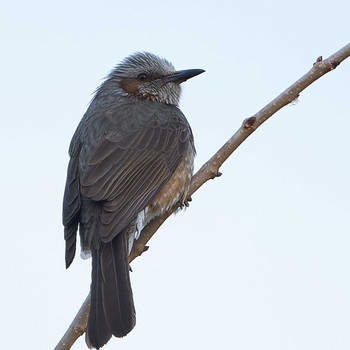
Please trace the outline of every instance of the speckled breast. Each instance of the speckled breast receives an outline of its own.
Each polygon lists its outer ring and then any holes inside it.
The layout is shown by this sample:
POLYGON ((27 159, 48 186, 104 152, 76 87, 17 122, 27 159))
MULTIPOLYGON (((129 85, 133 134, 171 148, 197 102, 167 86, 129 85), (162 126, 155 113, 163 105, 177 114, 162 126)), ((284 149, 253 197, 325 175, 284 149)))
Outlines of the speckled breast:
POLYGON ((165 184, 161 190, 154 199, 150 205, 146 209, 146 220, 147 222, 153 218, 159 216, 167 210, 172 207, 178 202, 184 202, 187 198, 187 196, 193 172, 194 152, 193 147, 190 142, 188 148, 183 158, 170 178, 165 184))

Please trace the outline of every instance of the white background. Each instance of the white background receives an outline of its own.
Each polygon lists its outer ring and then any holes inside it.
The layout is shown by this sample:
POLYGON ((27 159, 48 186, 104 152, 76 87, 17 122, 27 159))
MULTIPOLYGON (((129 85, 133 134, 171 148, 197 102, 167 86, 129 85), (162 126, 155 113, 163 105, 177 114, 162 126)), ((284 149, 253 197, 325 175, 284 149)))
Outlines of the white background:
MULTIPOLYGON (((61 222, 61 206, 68 159, 67 150, 74 131, 101 79, 126 56, 136 51, 149 51, 171 60, 177 69, 202 68, 207 72, 184 84, 181 108, 192 125, 197 148, 196 170, 240 127, 243 119, 252 115, 310 69, 318 55, 328 56, 349 42, 349 6, 345 0, 335 2, 309 1, 195 1, 35 1, 2 1, 0 18, 1 56, 1 245, 0 264, 1 272, 0 309, 1 349, 53 349, 67 328, 88 292, 90 283, 90 262, 80 260, 79 255, 69 270, 65 271, 63 230, 61 222)), ((302 92, 298 104, 285 107, 247 140, 222 167, 223 176, 208 183, 195 194, 190 208, 167 221, 151 241, 149 251, 133 263, 132 281, 137 311, 137 327, 124 339, 113 338, 104 349, 206 349, 275 350, 350 349, 349 253, 350 183, 349 151, 350 145, 350 64, 349 60, 302 92)), ((82 337, 72 349, 87 349, 82 337)))

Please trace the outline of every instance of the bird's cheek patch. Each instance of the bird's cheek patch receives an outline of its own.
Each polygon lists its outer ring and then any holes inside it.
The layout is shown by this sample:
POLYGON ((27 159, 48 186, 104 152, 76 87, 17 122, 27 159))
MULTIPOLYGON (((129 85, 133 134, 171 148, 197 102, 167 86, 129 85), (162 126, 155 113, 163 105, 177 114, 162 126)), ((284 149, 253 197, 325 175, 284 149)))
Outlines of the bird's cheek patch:
POLYGON ((126 93, 131 95, 136 96, 139 94, 139 82, 137 79, 127 78, 120 81, 120 86, 126 93))

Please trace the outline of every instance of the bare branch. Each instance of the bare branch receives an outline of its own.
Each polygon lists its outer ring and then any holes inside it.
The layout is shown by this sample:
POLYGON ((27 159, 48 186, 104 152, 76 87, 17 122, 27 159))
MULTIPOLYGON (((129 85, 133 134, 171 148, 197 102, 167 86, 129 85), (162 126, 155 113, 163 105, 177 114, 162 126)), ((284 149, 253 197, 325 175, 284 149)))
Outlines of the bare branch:
POLYGON ((90 293, 89 293, 79 310, 73 321, 60 341, 57 345, 54 350, 62 350, 71 349, 74 343, 80 336, 84 334, 86 329, 88 317, 90 306, 90 293))
MULTIPOLYGON (((350 44, 348 44, 325 60, 320 55, 316 60, 311 69, 303 76, 273 100, 258 112, 254 115, 244 120, 241 126, 236 132, 200 169, 192 178, 189 197, 195 192, 207 181, 221 175, 219 171, 220 167, 227 159, 255 130, 280 109, 296 100, 302 91, 325 74, 333 70, 343 61, 350 56, 350 44)), ((90 303, 90 295, 88 295, 72 323, 63 337, 55 348, 55 350, 67 350, 71 348, 76 339, 84 333, 86 328, 90 303)), ((166 212, 161 216, 150 222, 143 230, 139 238, 132 249, 129 259, 130 262, 147 250, 146 244, 158 229, 169 216, 178 209, 178 205, 166 212)))

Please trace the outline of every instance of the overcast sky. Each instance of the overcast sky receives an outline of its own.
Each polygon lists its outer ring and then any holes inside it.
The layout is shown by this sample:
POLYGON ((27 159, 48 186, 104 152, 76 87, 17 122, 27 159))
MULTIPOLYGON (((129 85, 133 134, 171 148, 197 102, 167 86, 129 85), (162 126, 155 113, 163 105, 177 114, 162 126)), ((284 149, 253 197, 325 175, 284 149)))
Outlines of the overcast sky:
MULTIPOLYGON (((61 211, 70 140, 96 88, 107 73, 126 56, 136 51, 148 51, 169 59, 177 69, 202 68, 207 72, 184 84, 181 106, 193 129, 197 149, 196 170, 239 128, 243 119, 252 115, 310 69, 317 56, 327 57, 349 42, 349 2, 344 0, 331 3, 316 1, 182 1, 33 1, 2 1, 0 15, 2 103, 0 136, 2 165, 1 170, 2 193, 1 210, 2 224, 0 310, 1 348, 6 349, 46 350, 53 348, 64 333, 88 293, 90 282, 90 261, 81 261, 79 254, 69 270, 65 270, 63 230, 61 222, 61 211)), ((350 138, 350 59, 308 88, 294 105, 288 106, 274 116, 247 140, 222 167, 223 176, 208 183, 194 195, 190 208, 167 221, 151 241, 149 251, 133 263, 132 281, 137 312, 137 326, 124 340, 113 338, 103 349, 163 349, 318 350, 350 348, 350 253, 350 169, 349 160, 350 138)), ((74 346, 75 350, 87 349, 82 337, 74 346)))

